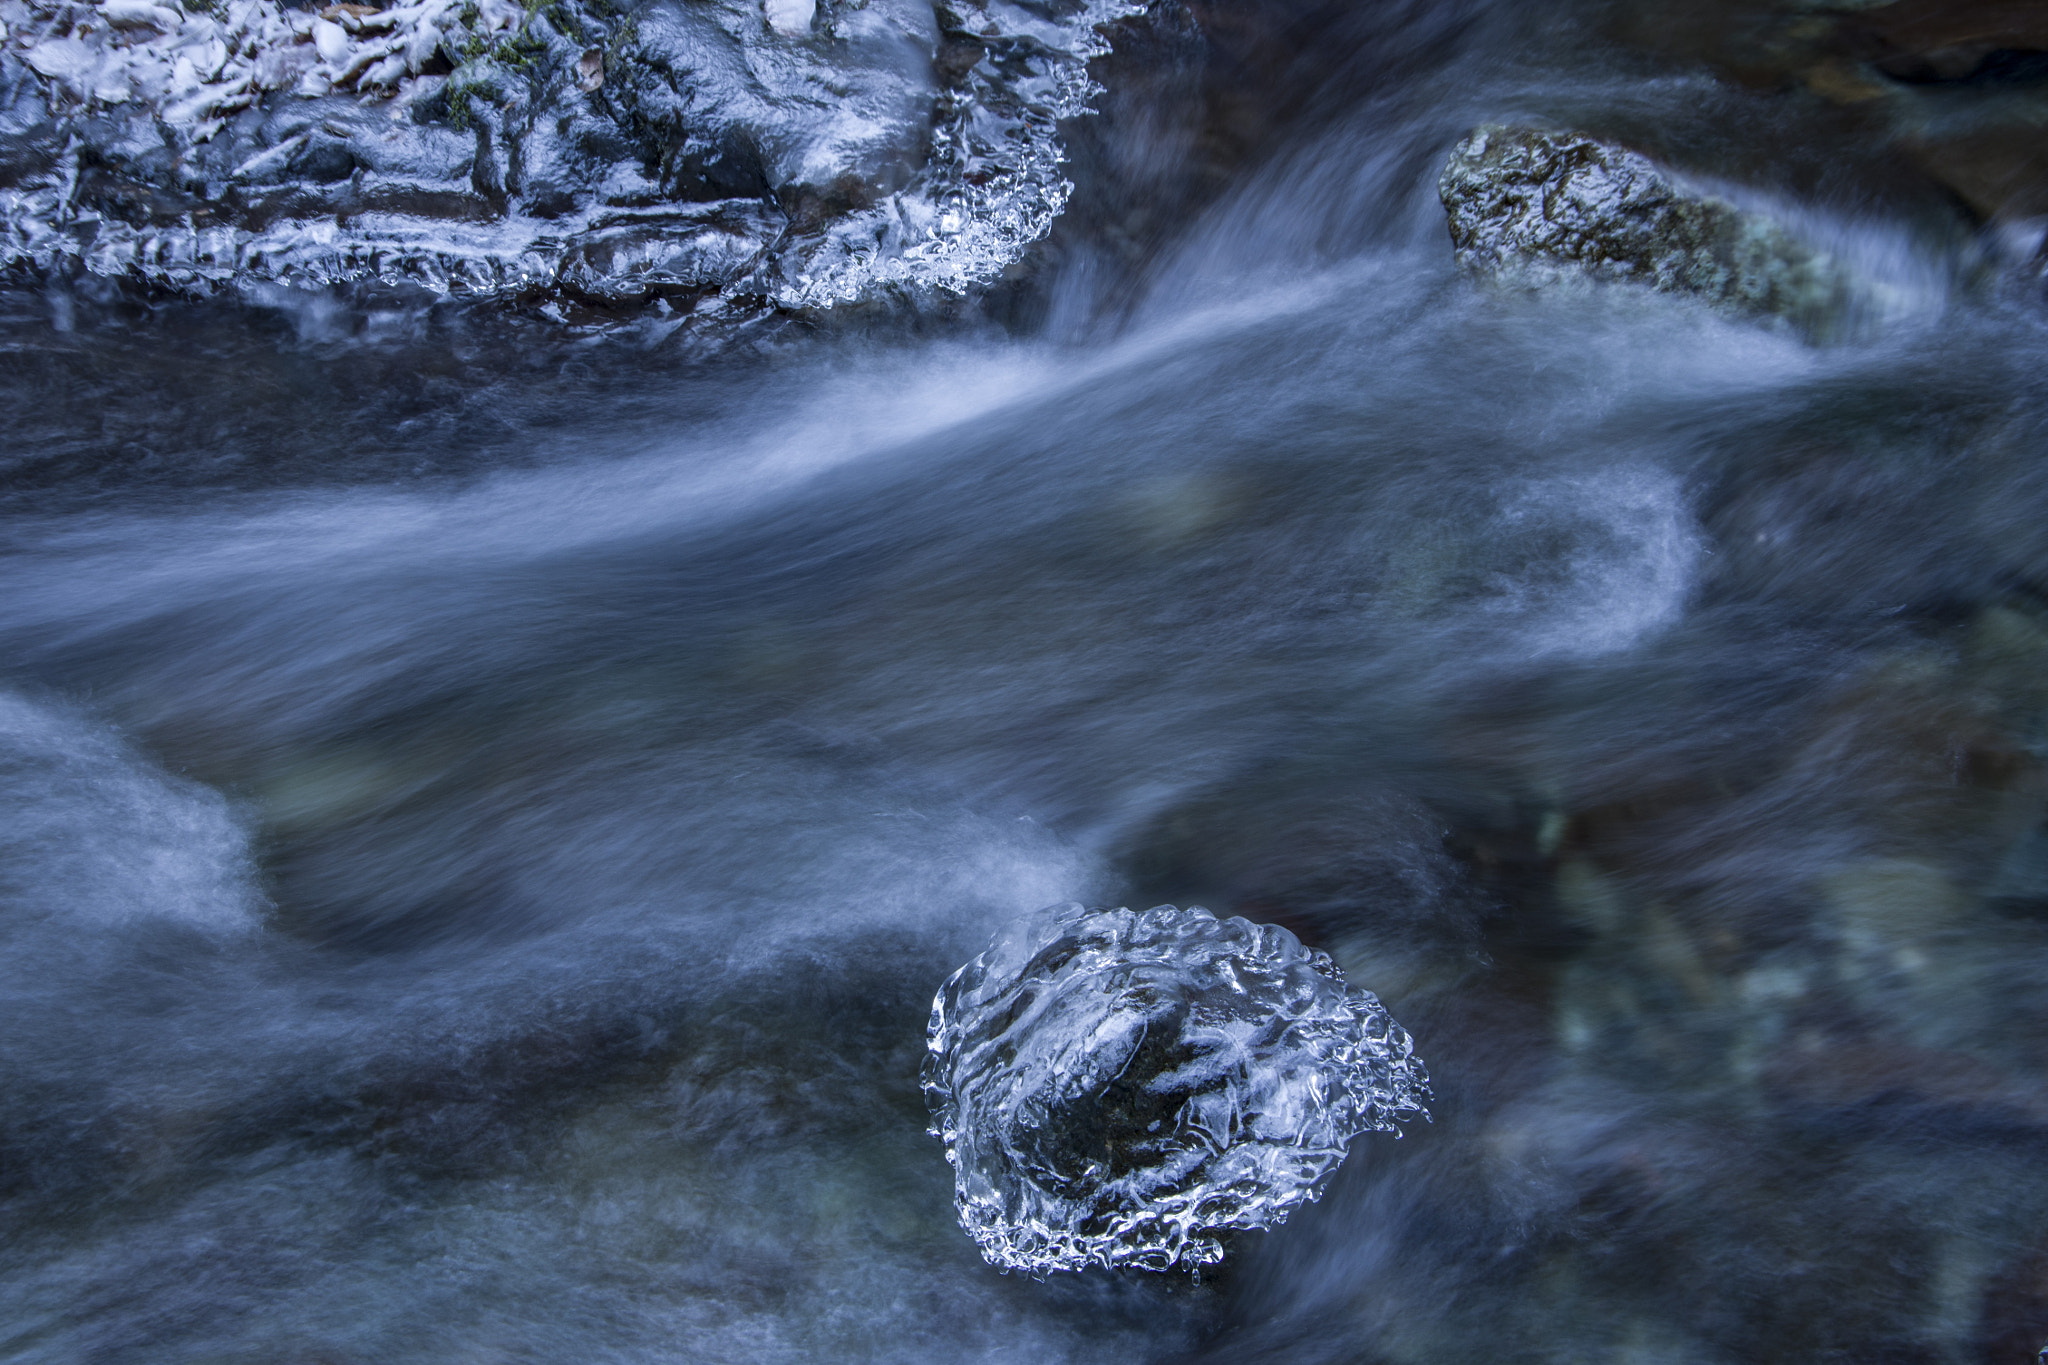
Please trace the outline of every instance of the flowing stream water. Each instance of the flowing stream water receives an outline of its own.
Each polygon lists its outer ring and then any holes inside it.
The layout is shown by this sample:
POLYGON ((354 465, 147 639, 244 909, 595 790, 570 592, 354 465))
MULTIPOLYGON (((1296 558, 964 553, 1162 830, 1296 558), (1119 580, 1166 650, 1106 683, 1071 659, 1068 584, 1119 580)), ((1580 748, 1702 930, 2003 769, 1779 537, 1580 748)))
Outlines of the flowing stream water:
POLYGON ((0 1359, 74 1362, 1549 1361, 2031 1361, 2048 1327, 2048 314, 1995 280, 1947 207, 1895 187, 1839 130, 1611 44, 1600 6, 1374 2, 1278 21, 1221 89, 1235 144, 1150 87, 1128 88, 1077 128, 1075 204, 1004 323, 829 328, 709 360, 451 304, 366 311, 325 296, 142 306, 78 283, 6 295, 0 649, 0 1359), (1063 901, 1142 907, 1169 900, 1287 926, 1387 1001, 1431 1065, 1434 1123, 1359 1141, 1324 1199, 1204 1274, 998 1275, 960 1230, 917 1086, 931 992, 1013 915, 1063 901), (1458 277, 1434 184, 1447 149, 1476 122, 1511 116, 1656 130, 1692 167, 1792 216, 1882 287, 1829 345, 1648 291, 1488 292, 1458 277))

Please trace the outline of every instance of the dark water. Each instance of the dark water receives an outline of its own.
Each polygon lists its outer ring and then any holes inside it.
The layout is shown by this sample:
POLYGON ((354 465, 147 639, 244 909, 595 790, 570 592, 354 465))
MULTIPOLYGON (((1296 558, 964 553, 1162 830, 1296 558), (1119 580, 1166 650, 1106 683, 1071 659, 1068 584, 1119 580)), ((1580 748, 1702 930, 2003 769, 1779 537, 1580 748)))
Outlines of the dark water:
POLYGON ((2040 307, 1991 281, 1968 232, 1793 100, 1739 94, 1610 41, 1604 10, 1384 4, 1159 19, 1151 69, 1075 137, 1083 192, 1034 289, 995 323, 783 334, 725 360, 631 337, 582 341, 504 315, 302 302, 145 308, 82 289, 15 293, 7 319, 0 868, 0 1357, 28 1362, 1166 1361, 1959 1362, 2031 1360, 2048 1329, 2048 339, 2040 307), (1289 926, 1386 999, 1431 1065, 1437 1121, 1400 1141, 1363 1137, 1326 1198, 1207 1276, 997 1276, 952 1222, 950 1173, 924 1129, 916 1075, 931 990, 1009 915, 1062 900, 1195 903, 1289 926), (1432 184, 1444 150, 1480 118, 1548 115, 1662 143, 1797 218, 1886 288, 1843 343, 1822 348, 1661 295, 1485 295, 1456 278, 1432 184))

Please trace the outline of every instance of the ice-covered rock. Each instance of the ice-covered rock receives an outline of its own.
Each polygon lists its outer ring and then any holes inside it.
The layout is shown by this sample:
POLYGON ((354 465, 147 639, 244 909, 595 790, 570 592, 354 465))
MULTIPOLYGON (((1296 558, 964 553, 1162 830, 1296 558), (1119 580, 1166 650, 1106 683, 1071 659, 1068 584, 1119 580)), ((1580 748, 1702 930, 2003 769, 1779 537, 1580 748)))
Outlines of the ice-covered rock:
POLYGON ((1141 912, 1068 905, 1016 921, 939 989, 930 1020, 923 1089, 955 1174, 960 1222, 995 1266, 1039 1273, 1097 1265, 1195 1269, 1222 1259, 1221 1232, 1273 1227, 1318 1193, 1353 1137, 1426 1113, 1427 1075, 1406 1034, 1371 993, 1347 985, 1336 965, 1282 928, 1165 905, 1141 912))
POLYGON ((816 306, 857 298, 880 285, 962 292, 994 277, 1049 231, 1074 188, 1059 169, 1065 157, 1056 123, 1088 112, 1097 89, 1086 63, 1109 49, 1101 27, 1144 10, 1143 0, 1085 0, 1073 5, 1039 6, 1003 0, 941 0, 936 9, 942 35, 934 64, 940 79, 930 131, 928 159, 903 192, 831 224, 807 250, 778 298, 789 305, 816 306))
POLYGON ((1583 279, 1638 283, 1660 290, 1692 294, 1735 312, 1784 317, 1807 328, 1820 327, 1850 303, 1856 289, 1847 269, 1769 217, 1681 187, 1643 155, 1580 134, 1487 124, 1468 135, 1453 152, 1438 182, 1457 259, 1468 272, 1514 285, 1543 285, 1583 279))
POLYGON ((344 3, 309 12, 271 0, 226 0, 192 11, 160 0, 0 0, 0 266, 17 273, 77 268, 189 292, 257 282, 317 285, 367 279, 462 293, 624 304, 660 297, 681 306, 824 307, 889 289, 963 291, 991 279, 1047 231, 1069 194, 1055 122, 1087 110, 1089 59, 1107 48, 1099 26, 1143 8, 1137 0, 1091 0, 1055 7, 963 0, 574 0, 416 0, 383 8, 344 3))

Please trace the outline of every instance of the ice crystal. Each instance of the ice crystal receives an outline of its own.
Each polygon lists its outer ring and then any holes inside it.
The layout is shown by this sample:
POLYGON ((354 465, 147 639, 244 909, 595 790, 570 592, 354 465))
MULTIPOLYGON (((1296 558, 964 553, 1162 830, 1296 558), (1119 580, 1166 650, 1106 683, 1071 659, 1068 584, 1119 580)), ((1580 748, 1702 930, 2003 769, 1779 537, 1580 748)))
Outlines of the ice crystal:
POLYGON ((1426 1114, 1427 1075, 1409 1037, 1371 993, 1349 986, 1328 955, 1309 950, 1285 929, 1168 905, 1141 912, 1068 905, 1016 921, 940 987, 929 1022, 923 1089, 955 1174, 959 1220, 993 1265, 1039 1273, 1097 1265, 1195 1269, 1222 1259, 1224 1231, 1273 1227, 1318 1194, 1354 1136, 1426 1114))
POLYGON ((879 287, 959 294, 993 279, 1049 233, 1075 188, 1060 170, 1066 158, 1057 123, 1090 113, 1101 88, 1088 73, 1088 61, 1111 50, 1103 27, 1146 12, 1143 0, 1088 0, 1065 13, 1001 0, 957 0, 937 6, 948 36, 978 45, 983 52, 943 94, 935 112, 929 161, 914 183, 881 204, 838 221, 808 248, 778 298, 786 307, 827 307, 866 296, 879 287))

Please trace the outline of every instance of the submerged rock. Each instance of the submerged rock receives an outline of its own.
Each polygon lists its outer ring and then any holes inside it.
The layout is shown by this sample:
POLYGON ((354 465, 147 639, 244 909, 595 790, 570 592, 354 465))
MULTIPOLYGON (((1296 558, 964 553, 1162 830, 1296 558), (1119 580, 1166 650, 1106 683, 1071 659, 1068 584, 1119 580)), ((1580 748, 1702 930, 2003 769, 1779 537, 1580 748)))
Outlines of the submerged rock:
POLYGON ((1332 961, 1279 927, 1216 917, 1200 907, 1090 910, 1069 904, 1015 922, 940 988, 930 1020, 924 1089, 955 1174, 958 1217, 993 1265, 1035 1272, 1127 1265, 1159 1271, 1216 1263, 1223 1255, 1220 1232, 1278 1226, 1301 1203, 1314 1199, 1353 1136, 1426 1114, 1427 1075, 1406 1034, 1371 993, 1347 985, 1332 961))
POLYGON ((430 0, 297 11, 273 0, 230 0, 192 9, 140 0, 0 0, 0 266, 18 275, 78 269, 187 293, 259 284, 313 285, 369 280, 479 296, 561 297, 586 303, 822 307, 891 289, 961 292, 993 278, 1049 229, 1069 194, 1055 122, 1088 110, 1087 60, 1108 48, 1098 26, 1142 9, 1134 0, 1096 0, 1051 10, 994 0, 933 5, 927 0, 551 0, 430 0))
POLYGON ((1846 269, 1766 216, 1681 188, 1646 158, 1627 149, 1574 133, 1487 124, 1467 136, 1454 151, 1438 183, 1458 261, 1469 273, 1511 284, 1542 285, 1573 279, 1639 283, 1655 289, 1696 295, 1733 312, 1783 318, 1808 329, 1822 328, 1850 304, 1855 291, 1846 269))

